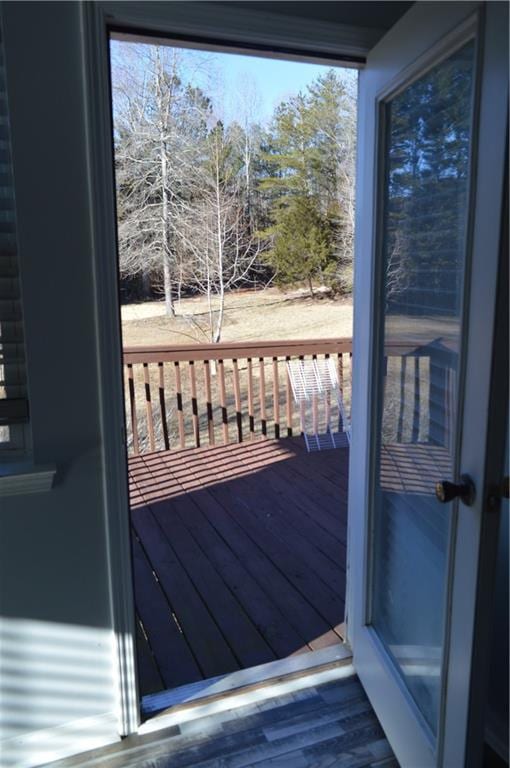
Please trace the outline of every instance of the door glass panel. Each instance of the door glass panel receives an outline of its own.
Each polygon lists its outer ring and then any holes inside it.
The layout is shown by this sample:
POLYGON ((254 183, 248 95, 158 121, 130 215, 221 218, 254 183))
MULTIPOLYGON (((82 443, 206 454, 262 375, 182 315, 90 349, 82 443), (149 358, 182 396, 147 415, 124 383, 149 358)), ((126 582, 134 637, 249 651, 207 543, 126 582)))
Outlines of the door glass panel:
POLYGON ((455 464, 455 442, 468 206, 473 83, 474 43, 470 42, 399 93, 385 105, 386 157, 383 227, 383 327, 377 462, 372 558, 371 621, 434 736, 437 732, 440 697, 449 537, 453 503, 440 504, 433 493, 436 480, 451 478, 455 464))

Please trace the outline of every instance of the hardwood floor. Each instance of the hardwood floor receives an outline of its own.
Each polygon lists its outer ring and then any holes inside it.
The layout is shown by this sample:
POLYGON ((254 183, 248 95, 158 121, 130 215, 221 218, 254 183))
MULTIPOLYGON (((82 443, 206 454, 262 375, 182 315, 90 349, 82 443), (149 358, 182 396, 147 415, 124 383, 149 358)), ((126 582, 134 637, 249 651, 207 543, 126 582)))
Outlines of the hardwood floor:
POLYGON ((135 593, 139 624, 139 673, 142 695, 340 643, 339 627, 344 618, 348 452, 345 448, 306 454, 301 438, 278 440, 263 440, 223 446, 147 454, 129 459, 135 593))
POLYGON ((143 736, 129 737, 121 743, 56 763, 53 768, 94 767, 115 768, 399 768, 367 698, 351 666, 350 671, 343 679, 308 688, 186 722, 149 735, 151 740, 143 736))

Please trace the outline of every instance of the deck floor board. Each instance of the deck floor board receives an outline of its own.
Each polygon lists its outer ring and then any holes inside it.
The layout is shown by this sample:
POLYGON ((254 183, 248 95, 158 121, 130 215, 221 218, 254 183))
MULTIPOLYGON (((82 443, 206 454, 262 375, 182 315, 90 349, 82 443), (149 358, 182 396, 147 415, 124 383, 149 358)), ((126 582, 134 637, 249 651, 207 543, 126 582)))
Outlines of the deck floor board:
MULTIPOLYGON (((131 514, 135 531, 145 550, 163 592, 171 607, 172 613, 182 630, 182 634, 196 660, 204 678, 215 676, 238 669, 239 665, 232 651, 224 641, 220 630, 208 608, 179 559, 175 550, 157 522, 149 505, 132 510, 131 514)), ((183 663, 180 657, 171 658, 172 649, 168 648, 168 657, 177 669, 183 663)), ((137 598, 141 606, 145 598, 143 593, 137 598)), ((153 648, 153 640, 148 632, 149 645, 153 648)), ((157 662, 162 659, 155 653, 157 662)))
MULTIPOLYGON (((140 672, 148 667, 147 653, 153 653, 154 663, 166 688, 340 643, 338 628, 344 619, 348 450, 339 449, 307 454, 301 438, 256 440, 244 443, 146 454, 129 459, 131 516, 135 539, 135 591, 137 607, 146 638, 140 672), (164 619, 160 616, 164 606, 168 609, 164 619), (170 633, 166 621, 172 622, 170 633)), ((157 673, 143 686, 145 691, 156 685, 157 673)))
POLYGON ((166 688, 202 679, 202 674, 188 645, 174 620, 170 606, 160 585, 156 580, 150 564, 138 539, 133 537, 133 554, 135 597, 139 617, 144 627, 146 636, 150 639, 150 647, 147 641, 140 647, 141 637, 137 641, 139 658, 143 657, 143 671, 139 675, 144 693, 149 692, 150 688, 155 685, 154 670, 150 669, 148 656, 151 652, 154 656, 154 665, 159 673, 166 688), (148 671, 151 677, 146 680, 148 671))
POLYGON ((185 516, 181 515, 181 520, 205 552, 227 585, 236 596, 246 612, 250 617, 274 652, 276 658, 281 658, 291 654, 302 641, 298 634, 289 624, 285 617, 274 604, 271 598, 245 568, 241 559, 239 559, 208 519, 201 508, 205 504, 211 508, 216 502, 204 491, 197 491, 185 516))

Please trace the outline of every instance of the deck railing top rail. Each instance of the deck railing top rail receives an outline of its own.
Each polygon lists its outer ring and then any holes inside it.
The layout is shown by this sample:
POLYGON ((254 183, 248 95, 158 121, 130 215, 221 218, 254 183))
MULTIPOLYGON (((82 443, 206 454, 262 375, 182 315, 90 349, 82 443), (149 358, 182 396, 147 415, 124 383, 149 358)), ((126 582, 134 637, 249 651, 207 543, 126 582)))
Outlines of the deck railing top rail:
POLYGON ((267 357, 294 357, 302 355, 352 353, 352 338, 348 338, 334 338, 302 340, 285 340, 229 342, 199 344, 140 346, 133 346, 124 348, 123 356, 125 364, 157 362, 180 362, 227 359, 225 360, 267 357))

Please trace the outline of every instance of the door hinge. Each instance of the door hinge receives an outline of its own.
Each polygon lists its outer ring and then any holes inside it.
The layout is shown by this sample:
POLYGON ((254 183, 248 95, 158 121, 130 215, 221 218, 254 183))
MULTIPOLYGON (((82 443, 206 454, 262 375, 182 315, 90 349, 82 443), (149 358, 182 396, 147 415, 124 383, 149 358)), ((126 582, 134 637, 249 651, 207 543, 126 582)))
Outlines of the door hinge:
POLYGON ((488 503, 489 509, 494 510, 498 507, 499 503, 502 499, 509 499, 509 487, 510 479, 508 475, 503 478, 503 479, 499 486, 493 486, 490 490, 488 496, 488 503))

